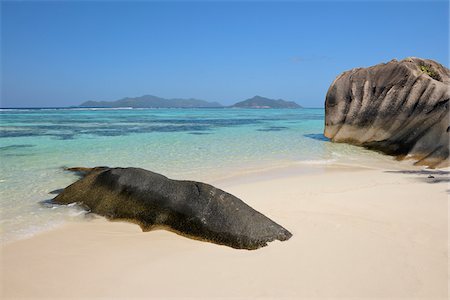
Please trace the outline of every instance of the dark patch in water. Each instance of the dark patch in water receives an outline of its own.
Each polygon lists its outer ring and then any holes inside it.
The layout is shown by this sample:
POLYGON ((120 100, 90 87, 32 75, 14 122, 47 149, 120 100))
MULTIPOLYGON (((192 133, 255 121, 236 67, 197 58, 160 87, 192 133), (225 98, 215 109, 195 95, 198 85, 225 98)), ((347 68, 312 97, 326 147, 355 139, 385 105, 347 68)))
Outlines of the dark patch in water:
POLYGON ((18 137, 41 136, 48 136, 63 140, 67 140, 74 139, 76 135, 86 134, 100 136, 121 136, 136 133, 163 132, 187 132, 185 131, 195 132, 211 130, 214 126, 206 125, 184 124, 186 125, 156 125, 142 124, 141 126, 131 125, 106 125, 102 125, 92 126, 88 128, 81 126, 47 126, 49 125, 42 126, 38 125, 33 127, 33 129, 16 130, 12 129, 4 130, 0 131, 0 137, 18 137))
POLYGON ((298 123, 307 120, 323 119, 323 114, 281 114, 277 115, 249 114, 217 115, 204 115, 190 112, 190 113, 178 115, 179 110, 175 115, 163 115, 149 110, 144 112, 131 110, 127 111, 70 111, 37 111, 10 111, 1 113, 3 126, 0 126, 0 138, 13 137, 27 137, 46 136, 62 140, 68 140, 73 139, 80 135, 108 136, 121 136, 132 134, 159 132, 187 132, 194 135, 219 128, 262 124, 260 131, 280 131, 288 128, 281 126, 270 126, 272 122, 282 121, 298 123))
POLYGON ((177 132, 194 131, 198 131, 209 130, 209 128, 204 126, 194 125, 178 125, 180 126, 173 125, 169 125, 167 126, 163 126, 151 127, 149 131, 162 132, 177 132))
POLYGON ((283 130, 288 129, 288 127, 280 126, 270 126, 270 127, 259 129, 256 130, 259 131, 266 132, 275 131, 279 131, 283 130))
POLYGON ((212 133, 207 132, 188 132, 188 134, 195 135, 208 135, 212 133))
POLYGON ((52 135, 56 138, 62 140, 69 140, 74 139, 74 135, 72 134, 59 134, 55 135, 52 135))
POLYGON ((0 151, 6 151, 19 149, 26 148, 34 147, 36 145, 28 144, 16 144, 18 145, 14 145, 4 146, 0 147, 0 151))
POLYGON ((326 137, 322 134, 304 134, 306 135, 302 135, 304 136, 308 138, 309 138, 321 141, 330 141, 330 139, 326 137))

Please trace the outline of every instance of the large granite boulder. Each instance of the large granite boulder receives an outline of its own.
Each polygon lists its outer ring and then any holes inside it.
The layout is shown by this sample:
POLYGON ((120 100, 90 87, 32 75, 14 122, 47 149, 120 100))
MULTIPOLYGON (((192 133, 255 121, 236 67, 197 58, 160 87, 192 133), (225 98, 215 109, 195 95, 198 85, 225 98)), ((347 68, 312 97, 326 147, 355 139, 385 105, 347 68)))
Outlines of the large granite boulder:
POLYGON ((255 210, 236 197, 212 186, 201 182, 172 180, 162 175, 138 168, 118 168, 98 167, 93 169, 83 168, 75 168, 71 169, 84 177, 64 189, 62 193, 55 197, 52 202, 60 204, 78 203, 94 213, 116 220, 127 220, 137 223, 145 231, 160 227, 171 230, 183 235, 241 249, 257 249, 274 240, 287 241, 292 235, 291 233, 270 219, 255 210))
POLYGON ((325 109, 325 130, 324 135, 335 142, 344 142, 362 146, 402 158, 411 158, 416 160, 416 164, 434 167, 443 167, 448 166, 449 148, 449 126, 450 70, 435 61, 411 57, 401 61, 393 60, 387 63, 365 68, 357 68, 343 73, 337 77, 331 85, 326 96, 325 109))

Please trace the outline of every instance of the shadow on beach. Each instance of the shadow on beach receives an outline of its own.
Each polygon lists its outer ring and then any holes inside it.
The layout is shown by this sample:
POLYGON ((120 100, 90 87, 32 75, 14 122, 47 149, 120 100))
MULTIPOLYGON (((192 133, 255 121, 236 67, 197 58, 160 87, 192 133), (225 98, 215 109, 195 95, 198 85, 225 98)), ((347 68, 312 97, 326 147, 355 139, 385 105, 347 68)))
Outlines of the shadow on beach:
POLYGON ((450 171, 438 170, 401 170, 397 171, 384 171, 387 173, 396 173, 405 174, 418 175, 417 179, 423 182, 430 183, 434 184, 432 183, 450 182, 450 171))
POLYGON ((330 139, 326 137, 322 134, 305 134, 302 136, 316 140, 323 141, 330 141, 330 139))

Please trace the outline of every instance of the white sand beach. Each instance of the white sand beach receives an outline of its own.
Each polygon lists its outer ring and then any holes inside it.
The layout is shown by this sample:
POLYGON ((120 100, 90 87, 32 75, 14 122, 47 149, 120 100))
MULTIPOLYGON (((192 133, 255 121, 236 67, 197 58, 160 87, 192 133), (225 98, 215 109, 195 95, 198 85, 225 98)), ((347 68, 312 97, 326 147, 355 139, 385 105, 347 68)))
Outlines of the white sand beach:
POLYGON ((317 167, 317 172, 302 173, 302 165, 289 168, 248 174, 209 182, 235 195, 292 232, 294 237, 285 242, 275 242, 255 251, 239 250, 186 238, 164 230, 143 233, 137 225, 120 222, 111 222, 99 217, 75 223, 22 240, 4 245, 1 250, 1 298, 78 299, 106 298, 125 299, 139 298, 152 299, 254 299, 448 299, 448 181, 434 182, 443 176, 429 179, 427 174, 390 173, 385 169, 330 165, 317 167))
POLYGON ((450 300, 449 228, 450 198, 450 110, 449 1, 431 0, 225 1, 221 0, 133 1, 34 1, 0 0, 1 31, 0 122, 0 300, 130 299, 183 300, 450 300))

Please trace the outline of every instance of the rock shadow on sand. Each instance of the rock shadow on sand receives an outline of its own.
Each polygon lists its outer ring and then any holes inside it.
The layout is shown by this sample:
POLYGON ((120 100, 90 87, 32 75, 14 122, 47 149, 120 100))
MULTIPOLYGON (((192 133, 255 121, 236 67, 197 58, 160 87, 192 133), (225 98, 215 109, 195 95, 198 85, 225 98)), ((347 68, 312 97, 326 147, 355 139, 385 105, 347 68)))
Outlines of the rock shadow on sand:
POLYGON ((446 182, 450 182, 450 171, 438 170, 401 170, 397 171, 384 171, 387 173, 409 174, 413 175, 417 175, 417 180, 424 182, 433 184, 437 183, 446 182))

